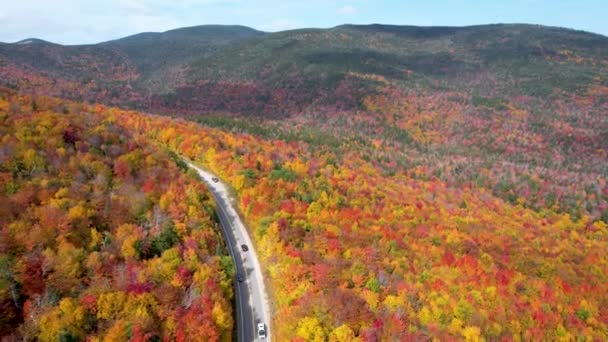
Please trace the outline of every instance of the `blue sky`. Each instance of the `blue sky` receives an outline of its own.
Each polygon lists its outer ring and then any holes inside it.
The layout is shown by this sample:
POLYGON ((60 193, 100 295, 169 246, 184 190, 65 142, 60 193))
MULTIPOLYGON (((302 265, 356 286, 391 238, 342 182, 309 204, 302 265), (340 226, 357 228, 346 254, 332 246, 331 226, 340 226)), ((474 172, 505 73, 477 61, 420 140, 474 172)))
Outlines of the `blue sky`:
POLYGON ((0 9, 0 42, 12 42, 27 38, 34 37, 65 44, 94 43, 117 38, 144 31, 163 31, 180 27, 207 24, 240 24, 266 31, 276 31, 306 27, 331 27, 345 23, 367 24, 376 23, 406 25, 466 25, 496 23, 528 23, 567 27, 599 33, 608 36, 608 0, 379 0, 261 0, 257 1, 237 0, 48 0, 3 0, 0 9))

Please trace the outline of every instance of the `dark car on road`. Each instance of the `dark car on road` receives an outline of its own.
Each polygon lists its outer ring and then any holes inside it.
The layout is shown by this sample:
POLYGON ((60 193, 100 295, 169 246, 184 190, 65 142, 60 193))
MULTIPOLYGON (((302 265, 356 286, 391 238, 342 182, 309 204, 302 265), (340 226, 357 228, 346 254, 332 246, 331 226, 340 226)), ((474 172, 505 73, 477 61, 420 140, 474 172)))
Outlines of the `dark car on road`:
POLYGON ((219 180, 217 177, 212 177, 212 181, 216 183, 220 181, 219 180))
POLYGON ((244 280, 245 279, 243 275, 239 273, 238 275, 237 273, 237 278, 238 282, 242 283, 244 280))
POLYGON ((243 252, 247 252, 248 250, 248 246, 244 244, 243 245, 242 243, 241 248, 243 252))

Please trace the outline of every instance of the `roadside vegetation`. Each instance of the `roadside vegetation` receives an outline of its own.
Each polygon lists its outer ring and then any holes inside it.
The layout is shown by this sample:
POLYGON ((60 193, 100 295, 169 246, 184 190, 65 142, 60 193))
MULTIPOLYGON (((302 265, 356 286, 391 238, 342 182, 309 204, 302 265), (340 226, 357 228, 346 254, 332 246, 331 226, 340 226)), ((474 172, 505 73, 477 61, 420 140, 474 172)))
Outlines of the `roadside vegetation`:
POLYGON ((190 340, 231 341, 233 332, 232 285, 232 266, 215 221, 215 203, 205 187, 198 179, 186 175, 166 152, 96 112, 95 108, 41 97, 32 98, 2 93, 0 97, 0 287, 0 335, 17 340, 62 341, 86 340, 95 341, 119 341, 190 340))

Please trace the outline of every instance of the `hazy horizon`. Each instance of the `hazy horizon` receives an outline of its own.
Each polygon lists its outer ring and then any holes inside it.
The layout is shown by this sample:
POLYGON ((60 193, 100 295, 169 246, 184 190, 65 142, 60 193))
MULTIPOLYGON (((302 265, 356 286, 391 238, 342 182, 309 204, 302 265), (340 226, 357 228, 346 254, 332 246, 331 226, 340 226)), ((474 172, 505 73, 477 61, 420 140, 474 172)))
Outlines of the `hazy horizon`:
POLYGON ((36 38, 60 44, 92 44, 120 38, 143 32, 162 32, 178 28, 213 24, 222 25, 241 25, 268 32, 305 28, 329 28, 344 24, 374 24, 425 26, 468 26, 498 23, 521 23, 569 28, 608 36, 608 26, 602 14, 608 12, 608 4, 598 0, 571 1, 527 0, 516 0, 509 3, 481 3, 471 0, 436 0, 422 3, 392 0, 372 2, 365 0, 339 1, 325 1, 315 0, 306 2, 269 0, 250 2, 239 0, 180 0, 176 1, 158 0, 113 0, 101 3, 70 0, 62 0, 51 3, 39 3, 34 0, 26 0, 7 4, 0 10, 0 23, 3 27, 0 37, 0 41, 12 43, 31 38, 36 38))

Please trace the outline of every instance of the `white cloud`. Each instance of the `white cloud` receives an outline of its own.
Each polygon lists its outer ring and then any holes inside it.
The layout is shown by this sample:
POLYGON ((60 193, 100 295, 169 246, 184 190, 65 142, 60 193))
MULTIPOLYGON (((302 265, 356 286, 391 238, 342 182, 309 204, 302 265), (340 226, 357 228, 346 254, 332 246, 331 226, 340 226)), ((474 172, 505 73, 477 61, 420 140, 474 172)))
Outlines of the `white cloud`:
POLYGON ((339 14, 344 15, 352 15, 356 14, 357 10, 355 7, 348 5, 341 7, 338 11, 339 14))

